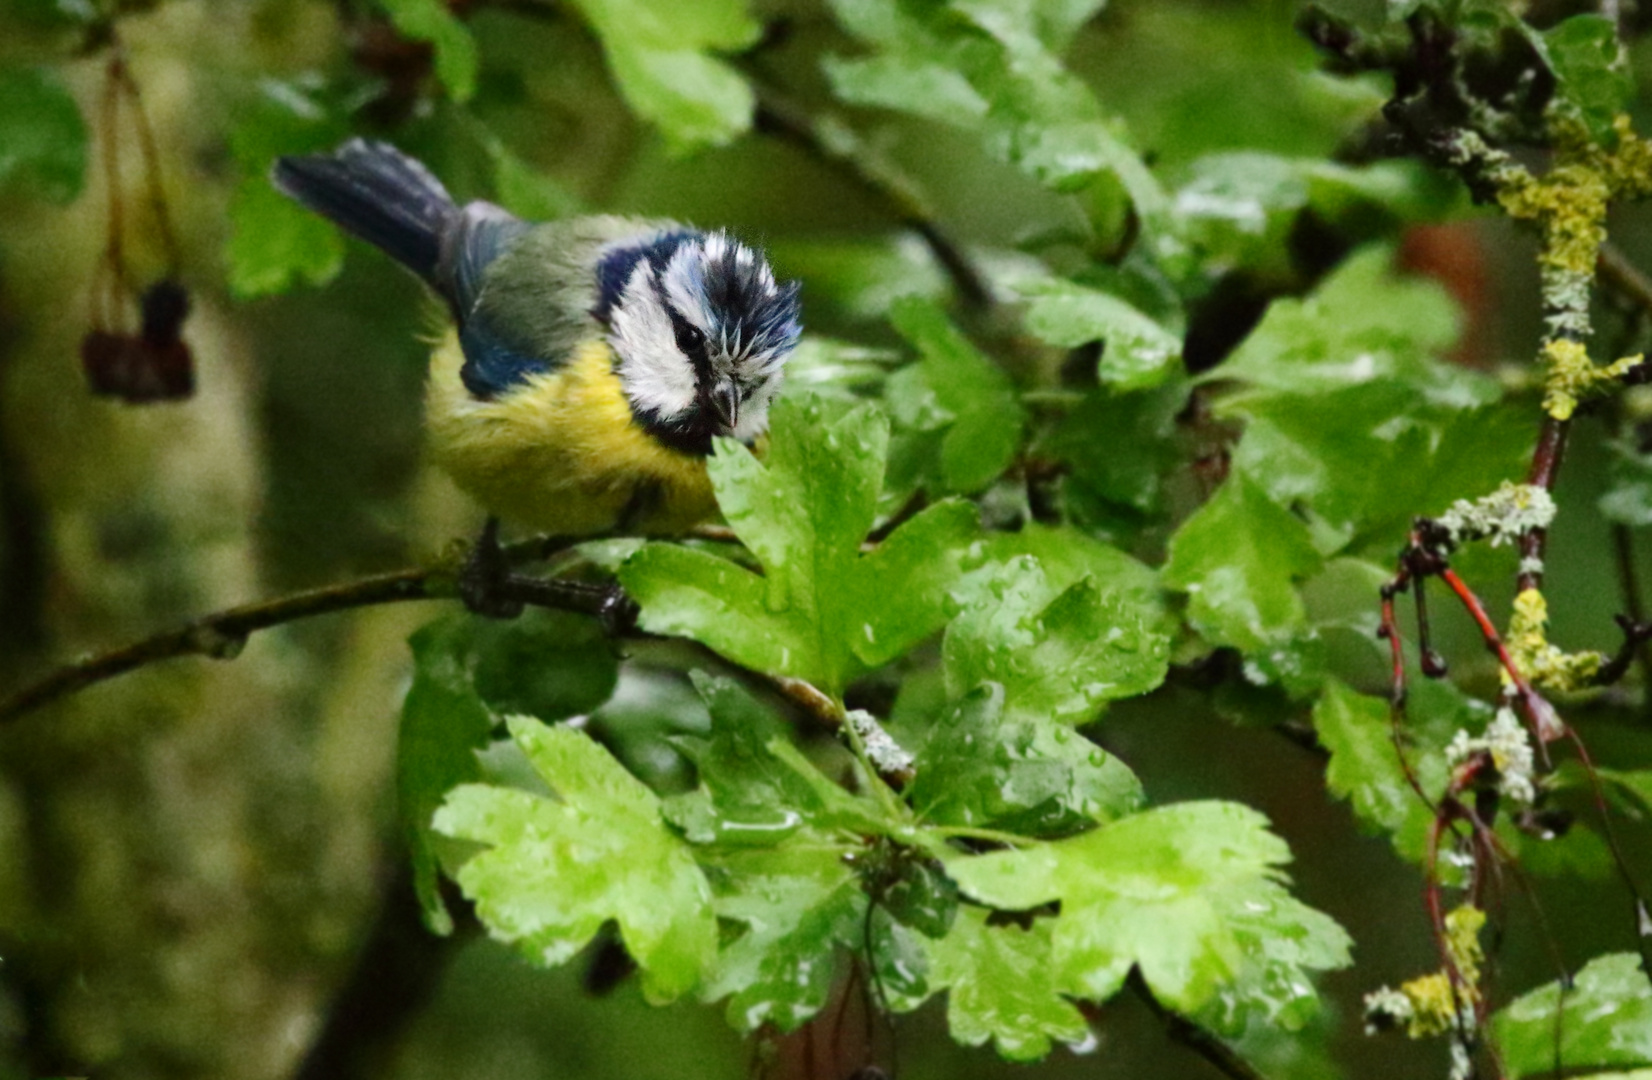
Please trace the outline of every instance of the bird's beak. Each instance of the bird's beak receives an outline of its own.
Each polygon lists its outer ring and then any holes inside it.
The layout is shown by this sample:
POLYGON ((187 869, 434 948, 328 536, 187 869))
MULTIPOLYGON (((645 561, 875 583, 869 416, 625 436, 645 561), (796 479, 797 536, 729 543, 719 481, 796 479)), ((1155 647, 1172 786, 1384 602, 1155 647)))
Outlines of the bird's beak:
POLYGON ((714 386, 710 395, 711 403, 718 417, 731 435, 737 425, 740 401, 740 393, 732 381, 723 381, 714 386))

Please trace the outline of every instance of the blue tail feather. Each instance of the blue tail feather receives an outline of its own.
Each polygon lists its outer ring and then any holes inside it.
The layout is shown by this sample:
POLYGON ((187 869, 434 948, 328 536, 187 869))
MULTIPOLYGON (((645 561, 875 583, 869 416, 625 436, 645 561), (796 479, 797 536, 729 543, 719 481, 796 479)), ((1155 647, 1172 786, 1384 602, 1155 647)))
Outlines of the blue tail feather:
POLYGON ((332 154, 284 157, 277 159, 270 175, 277 189, 361 239, 380 248, 445 295, 447 290, 437 276, 444 238, 459 212, 447 190, 424 166, 386 143, 352 139, 332 154))

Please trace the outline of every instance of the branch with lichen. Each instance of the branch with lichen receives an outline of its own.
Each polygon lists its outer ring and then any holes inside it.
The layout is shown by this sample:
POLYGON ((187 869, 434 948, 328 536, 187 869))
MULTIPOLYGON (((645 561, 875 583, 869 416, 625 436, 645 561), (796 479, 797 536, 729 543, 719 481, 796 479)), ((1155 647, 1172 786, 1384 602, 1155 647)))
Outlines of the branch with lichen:
POLYGON ((1465 1008, 1470 1009, 1481 999, 1480 978, 1484 957, 1478 936, 1486 921, 1485 911, 1471 905, 1461 905, 1445 917, 1448 963, 1443 969, 1407 981, 1397 989, 1385 986, 1364 996, 1367 1034, 1403 1028, 1408 1038, 1419 1039, 1459 1030, 1465 1008))
MULTIPOLYGON (((1496 202, 1512 218, 1535 225, 1543 242, 1538 256, 1546 332, 1538 357, 1544 373, 1544 422, 1527 481, 1530 486, 1552 491, 1565 445, 1569 423, 1580 403, 1638 375, 1644 359, 1639 354, 1600 364, 1590 358, 1585 342, 1591 333, 1589 305, 1606 238, 1606 215, 1612 203, 1652 196, 1652 144, 1634 133, 1625 115, 1615 120, 1616 145, 1609 147, 1595 143, 1579 125, 1556 120, 1553 165, 1539 176, 1471 131, 1453 131, 1442 141, 1446 158, 1474 188, 1496 202)), ((1519 587, 1522 594, 1541 589, 1548 522, 1528 527, 1520 537, 1521 561, 1519 587)), ((1533 656, 1549 655, 1539 648, 1533 656)))

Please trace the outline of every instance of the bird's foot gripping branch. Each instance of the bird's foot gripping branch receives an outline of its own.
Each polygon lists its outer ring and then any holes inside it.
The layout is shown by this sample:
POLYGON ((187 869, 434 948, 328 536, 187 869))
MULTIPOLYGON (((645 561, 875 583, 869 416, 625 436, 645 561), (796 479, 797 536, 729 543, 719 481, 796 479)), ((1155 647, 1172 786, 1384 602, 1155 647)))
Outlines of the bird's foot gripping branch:
MULTIPOLYGON (((403 796, 436 926, 448 919, 432 886, 438 862, 452 874, 490 932, 544 966, 568 962, 607 924, 615 925, 651 1000, 721 1000, 740 1031, 789 1032, 828 1007, 841 972, 857 965, 881 1006, 900 1014, 945 991, 953 1037, 1024 1061, 1090 1038, 1085 1007, 1111 999, 1131 980, 1193 1028, 1235 1034, 1253 1020, 1296 1028, 1315 1008, 1310 974, 1347 963, 1349 939, 1333 921, 1290 896, 1281 869, 1290 855, 1256 811, 1216 800, 1149 807, 1131 768, 1073 730, 1108 700, 1144 694, 1165 678, 1169 645, 1157 597, 1108 589, 1105 558, 1093 567, 1040 562, 1036 535, 982 535, 970 504, 937 502, 871 545, 889 430, 877 410, 810 401, 780 405, 767 461, 726 440, 710 463, 720 502, 744 547, 728 555, 681 543, 649 543, 625 562, 620 577, 640 605, 643 630, 697 640, 770 691, 757 695, 727 677, 695 675, 707 720, 698 728, 656 733, 692 764, 692 778, 647 763, 643 733, 599 707, 581 725, 554 721, 592 706, 569 700, 524 716, 530 681, 565 661, 526 647, 480 649, 469 623, 438 622, 417 639, 418 673, 403 719, 403 796), (882 717, 843 707, 851 681, 902 658, 941 629, 943 679, 932 700, 882 717), (811 702, 786 724, 774 704, 811 702), (524 663, 507 672, 493 658, 516 651, 524 663)), ((527 642, 532 628, 483 627, 527 642)))

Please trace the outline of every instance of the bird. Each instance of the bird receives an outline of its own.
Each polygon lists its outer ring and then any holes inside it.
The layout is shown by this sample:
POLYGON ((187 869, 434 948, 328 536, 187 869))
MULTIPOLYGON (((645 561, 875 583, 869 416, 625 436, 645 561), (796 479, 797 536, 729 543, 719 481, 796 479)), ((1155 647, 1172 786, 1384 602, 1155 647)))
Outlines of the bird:
POLYGON ((497 558, 499 519, 568 538, 606 533, 675 534, 707 519, 717 510, 705 462, 719 436, 753 445, 763 437, 788 358, 802 334, 799 283, 778 281, 765 254, 724 231, 705 231, 671 220, 594 214, 532 224, 487 201, 456 202, 428 167, 388 143, 355 137, 328 153, 279 157, 270 176, 278 191, 387 254, 422 280, 445 304, 450 324, 431 354, 426 393, 426 422, 433 459, 489 513, 473 558, 497 558))

